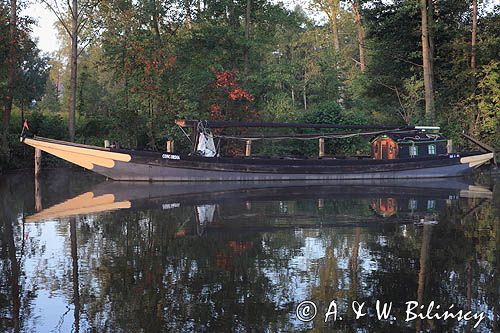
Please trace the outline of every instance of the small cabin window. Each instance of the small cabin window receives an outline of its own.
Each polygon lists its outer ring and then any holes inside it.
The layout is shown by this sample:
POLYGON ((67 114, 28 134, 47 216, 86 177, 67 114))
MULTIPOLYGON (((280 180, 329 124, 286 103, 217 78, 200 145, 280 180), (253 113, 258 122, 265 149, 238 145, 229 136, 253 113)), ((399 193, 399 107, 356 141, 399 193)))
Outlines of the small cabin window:
POLYGON ((414 157, 418 155, 418 147, 414 145, 410 146, 409 147, 409 153, 410 157, 414 157))
POLYGON ((436 155, 436 146, 435 144, 431 144, 429 145, 428 146, 428 154, 431 155, 436 155))

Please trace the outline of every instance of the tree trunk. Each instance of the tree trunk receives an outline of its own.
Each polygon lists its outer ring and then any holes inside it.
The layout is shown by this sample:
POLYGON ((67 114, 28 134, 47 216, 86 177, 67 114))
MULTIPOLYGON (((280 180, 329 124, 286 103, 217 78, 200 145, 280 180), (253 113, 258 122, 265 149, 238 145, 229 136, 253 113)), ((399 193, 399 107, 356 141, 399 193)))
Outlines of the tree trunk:
POLYGON ((477 26, 477 0, 472 0, 473 9, 472 12, 472 30, 471 51, 471 62, 470 66, 474 74, 476 67, 476 46, 477 26))
MULTIPOLYGON (((421 249, 420 254, 419 265, 420 267, 418 275, 418 280, 417 299, 418 305, 423 304, 424 299, 426 282, 428 273, 429 263, 428 265, 431 244, 432 226, 428 225, 424 225, 423 230, 421 249)), ((416 332, 422 331, 421 326, 423 322, 419 319, 416 323, 416 332)), ((419 307, 418 311, 420 314, 421 310, 419 307)))
POLYGON ((361 231, 360 227, 356 227, 355 230, 355 236, 353 249, 351 259, 350 257, 351 279, 351 287, 353 288, 350 288, 353 293, 352 295, 355 299, 357 296, 358 288, 357 281, 358 283, 358 278, 357 274, 358 270, 358 261, 360 242, 361 231))
POLYGON ((303 89, 303 96, 304 110, 307 111, 307 99, 306 88, 306 84, 304 84, 303 89))
MULTIPOLYGON (((472 259, 469 259, 466 264, 467 283, 466 292, 466 311, 471 311, 472 307, 471 308, 472 302, 472 290, 473 286, 472 271, 472 259)), ((471 332, 471 330, 469 320, 466 325, 466 329, 465 332, 471 332)))
POLYGON ((429 58, 430 68, 431 82, 434 83, 434 58, 435 54, 434 33, 434 8, 433 1, 435 0, 428 0, 428 30, 429 52, 429 58))
POLYGON ((60 91, 61 79, 60 71, 58 68, 57 72, 56 95, 55 93, 56 100, 59 104, 59 100, 60 96, 59 95, 60 91))
POLYGON ((366 68, 365 53, 364 40, 365 42, 365 33, 360 20, 362 18, 359 18, 358 21, 357 27, 359 46, 359 54, 360 68, 362 72, 365 72, 366 68))
POLYGON ((76 104, 77 82, 77 69, 78 47, 78 15, 77 0, 73 0, 72 15, 72 25, 71 46, 72 50, 71 57, 71 75, 70 79, 69 116, 69 131, 70 141, 74 142, 75 136, 75 114, 76 104))
POLYGON ((5 220, 6 232, 6 239, 7 237, 6 247, 8 251, 10 261, 11 275, 12 304, 12 315, 14 330, 14 332, 19 332, 21 324, 20 316, 21 304, 21 287, 19 283, 20 277, 20 266, 16 256, 16 250, 14 237, 15 237, 13 228, 11 220, 5 220))
POLYGON ((125 54, 126 47, 126 43, 123 43, 122 48, 122 59, 123 80, 125 95, 125 110, 128 111, 129 109, 129 86, 128 75, 126 70, 125 59, 126 55, 125 54))
POLYGON ((230 26, 233 27, 238 27, 239 25, 239 21, 237 16, 235 12, 235 6, 234 0, 230 0, 228 6, 227 5, 228 17, 228 21, 230 26))
POLYGON ((427 5, 426 0, 421 0, 421 25, 422 53, 423 67, 424 77, 425 99, 425 116, 429 121, 434 122, 435 116, 434 98, 432 77, 431 70, 430 58, 429 43, 428 31, 427 16, 427 5))
POLYGON ((335 243, 334 239, 331 239, 331 242, 326 251, 324 264, 321 267, 319 271, 319 286, 313 290, 313 296, 325 299, 330 297, 334 298, 339 296, 339 288, 338 290, 339 282, 339 270, 338 263, 337 259, 335 255, 335 243))
MULTIPOLYGON (((338 21, 337 16, 339 11, 340 5, 340 0, 329 0, 329 11, 328 15, 332 32, 333 43, 334 49, 338 55, 340 51, 340 45, 338 29, 338 21)), ((336 75, 340 83, 342 81, 340 73, 339 58, 338 56, 335 60, 336 60, 336 67, 337 73, 336 75)), ((339 97, 337 100, 338 104, 341 105, 343 100, 342 86, 339 83, 338 87, 339 97)))
MULTIPOLYGON (((155 40, 157 44, 158 47, 161 46, 161 37, 158 16, 159 18, 158 8, 156 2, 156 0, 153 0, 152 4, 153 6, 152 25, 152 27, 155 33, 155 40)), ((189 21, 188 22, 188 29, 190 30, 191 26, 190 25, 190 13, 188 10, 187 15, 189 21)), ((189 3, 187 0, 186 3, 187 8, 189 8, 189 3)))
POLYGON ((188 31, 191 31, 192 27, 191 9, 191 5, 189 0, 187 0, 185 1, 186 11, 186 24, 188 31))
POLYGON ((75 332, 78 333, 80 328, 79 324, 80 320, 80 304, 79 281, 78 261, 77 246, 76 221, 74 217, 70 219, 70 230, 71 248, 72 266, 73 294, 74 316, 74 322, 75 332))
POLYGON ((360 66, 362 72, 366 71, 365 49, 365 30, 363 27, 363 25, 361 13, 361 8, 360 4, 356 0, 356 24, 358 32, 359 54, 359 68, 360 66))
POLYGON ((244 56, 244 69, 245 73, 248 73, 249 63, 249 50, 250 32, 251 16, 250 18, 251 12, 251 8, 252 0, 247 0, 246 5, 245 26, 245 37, 244 56))
POLYGON ((339 52, 340 50, 340 44, 339 40, 338 27, 337 18, 338 17, 334 16, 331 21, 331 26, 333 38, 334 47, 335 51, 339 52))
POLYGON ((9 35, 9 48, 8 57, 6 61, 7 65, 7 87, 4 102, 3 127, 2 144, 2 150, 7 155, 9 151, 8 133, 9 129, 10 119, 13 101, 13 96, 15 76, 16 56, 16 47, 17 41, 16 37, 17 23, 17 0, 11 0, 10 3, 9 35))
POLYGON ((355 21, 357 29, 358 40, 359 50, 359 56, 360 68, 363 73, 366 69, 365 52, 365 32, 362 23, 361 5, 358 0, 354 0, 352 3, 353 11, 355 15, 355 21))
MULTIPOLYGON (((15 225, 17 225, 18 218, 12 209, 14 201, 11 194, 16 188, 11 188, 4 182, 0 182, 0 192, 5 193, 0 199, 0 210, 2 213, 2 217, 0 220, 0 241, 2 252, 2 307, 2 311, 3 319, 10 316, 6 315, 11 311, 9 326, 13 328, 13 332, 20 332, 22 318, 21 317, 22 302, 21 297, 23 295, 20 284, 21 274, 20 262, 17 258, 18 249, 16 247, 16 242, 15 225), (7 295, 10 286, 11 295, 7 295), (10 269, 6 268, 10 265, 10 269)), ((22 255, 22 247, 21 249, 21 257, 22 255)))
POLYGON ((335 51, 339 52, 340 50, 340 46, 338 28, 338 23, 337 16, 339 8, 339 0, 330 0, 330 22, 332 33, 334 47, 335 51))

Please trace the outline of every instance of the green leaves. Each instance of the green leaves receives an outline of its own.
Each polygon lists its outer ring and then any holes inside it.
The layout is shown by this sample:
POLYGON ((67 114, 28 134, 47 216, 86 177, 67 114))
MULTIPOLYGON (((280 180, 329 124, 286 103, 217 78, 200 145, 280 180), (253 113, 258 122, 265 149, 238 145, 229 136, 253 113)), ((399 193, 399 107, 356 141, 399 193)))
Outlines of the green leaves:
POLYGON ((500 147, 500 134, 499 130, 500 124, 500 61, 492 61, 484 66, 477 76, 478 81, 476 90, 468 99, 468 103, 466 110, 471 121, 470 126, 470 130, 475 136, 496 147, 500 147))
MULTIPOLYGON (((175 118, 209 119, 212 106, 216 104, 220 112, 242 119, 252 119, 252 110, 257 111, 261 120, 375 124, 419 123, 423 120, 423 98, 419 2, 409 0, 361 2, 362 23, 366 33, 366 73, 360 73, 355 13, 350 2, 314 0, 317 10, 336 15, 340 49, 335 48, 331 19, 318 22, 299 6, 292 10, 268 0, 252 0, 248 38, 245 34, 247 0, 209 0, 205 1, 177 0, 100 0, 85 28, 99 31, 92 43, 79 57, 77 105, 77 138, 101 143, 104 138, 132 147, 160 148, 167 138, 176 140, 176 148, 187 141, 172 125, 175 118), (215 72, 238 72, 236 80, 240 88, 252 95, 252 100, 240 99, 242 91, 215 91, 213 85, 215 72)), ((476 76, 470 68, 471 9, 469 3, 443 0, 436 6, 431 28, 435 44, 434 65, 437 121, 452 138, 464 128, 488 143, 498 144, 498 64, 497 60, 500 50, 499 7, 486 10, 479 4, 476 76)), ((14 103, 27 109, 38 109, 44 112, 67 112, 69 68, 65 60, 52 55, 50 77, 46 82, 47 59, 34 48, 34 42, 27 38, 19 66, 20 79, 14 103), (32 99, 43 101, 31 106, 32 99)), ((4 37, 8 28, 7 9, 0 6, 0 98, 5 88, 5 57, 8 44, 4 37)), ((337 142, 326 145, 336 153, 360 150, 364 143, 351 141, 337 142)), ((292 143, 282 151, 300 153, 299 144, 292 143)), ((310 150, 314 155, 317 149, 314 142, 310 150)), ((56 136, 58 129, 48 123, 56 136)), ((23 26, 30 27, 27 19, 23 26)))

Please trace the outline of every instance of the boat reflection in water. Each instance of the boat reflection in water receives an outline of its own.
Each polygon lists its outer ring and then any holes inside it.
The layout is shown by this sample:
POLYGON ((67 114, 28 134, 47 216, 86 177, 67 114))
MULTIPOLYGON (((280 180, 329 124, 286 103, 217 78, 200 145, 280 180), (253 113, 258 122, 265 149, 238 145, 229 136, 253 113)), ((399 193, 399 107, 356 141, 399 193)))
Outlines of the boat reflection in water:
MULTIPOLYGON (((309 228, 343 226, 367 226, 379 223, 418 224, 437 223, 439 212, 461 197, 469 197, 491 199, 492 193, 489 189, 457 180, 434 179, 415 182, 407 181, 384 181, 286 182, 209 182, 187 183, 103 182, 97 185, 91 190, 42 210, 26 218, 26 222, 30 222, 126 209, 136 209, 170 210, 182 207, 193 207, 193 216, 192 223, 183 225, 191 232, 201 235, 209 230, 226 230, 244 228, 248 230, 263 231, 278 228, 309 228), (338 204, 348 200, 349 204, 338 204)), ((183 228, 176 235, 187 235, 188 231, 183 228)))
MULTIPOLYGON (((18 254, 1 258, 6 263, 0 277, 12 285, 0 290, 6 303, 6 321, 0 321, 0 330, 53 331, 263 331, 298 331, 314 328, 318 331, 416 331, 434 329, 438 331, 468 331, 469 323, 452 320, 403 321, 405 301, 431 302, 472 311, 483 311, 487 314, 477 331, 492 331, 498 299, 495 242, 498 227, 490 190, 459 179, 409 181, 345 182, 143 183, 121 182, 92 183, 81 179, 80 193, 65 192, 65 187, 74 191, 79 176, 74 176, 67 185, 43 178, 37 193, 46 195, 37 199, 38 212, 29 215, 15 209, 13 202, 22 202, 21 195, 15 184, 17 199, 3 196, 2 207, 11 211, 11 218, 2 230, 8 242, 0 243, 1 253, 18 254), (398 321, 381 321, 370 315, 358 320, 347 306, 356 300, 373 309, 377 300, 393 303, 393 313, 398 321), (296 318, 295 306, 306 299, 316 301, 319 314, 313 322, 303 323, 296 318), (333 298, 338 301, 343 321, 324 323, 324 312, 333 298)), ((0 192, 10 194, 0 181, 0 192)), ((25 202, 24 207, 34 207, 32 202, 25 202)))

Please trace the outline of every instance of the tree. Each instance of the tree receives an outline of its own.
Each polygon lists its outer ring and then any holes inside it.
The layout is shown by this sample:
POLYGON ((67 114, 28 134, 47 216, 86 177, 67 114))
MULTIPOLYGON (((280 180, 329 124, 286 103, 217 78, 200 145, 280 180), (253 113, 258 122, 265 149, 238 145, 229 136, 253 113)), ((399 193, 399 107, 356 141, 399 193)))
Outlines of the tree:
POLYGON ((249 61, 249 50, 250 34, 251 18, 251 14, 252 0, 248 0, 246 1, 245 22, 245 44, 243 52, 244 54, 244 69, 245 73, 248 73, 249 61))
POLYGON ((9 7, 5 6, 6 2, 0 3, 0 97, 3 101, 3 117, 1 145, 1 149, 7 161, 10 159, 10 151, 9 134, 11 118, 11 114, 14 108, 14 102, 16 102, 16 106, 20 106, 22 111, 31 105, 33 101, 38 100, 42 97, 44 89, 47 71, 47 59, 40 55, 40 51, 37 49, 36 44, 29 36, 30 26, 33 22, 30 18, 18 15, 18 11, 23 7, 24 3, 14 0, 9 2, 9 7))
POLYGON ((476 66, 476 47, 477 25, 477 0, 472 0, 472 26, 471 47, 471 59, 470 66, 472 71, 475 72, 476 66))
POLYGON ((10 3, 9 24, 8 37, 9 44, 8 49, 9 47, 8 55, 6 60, 7 68, 7 80, 6 93, 4 99, 3 128, 2 143, 2 150, 7 156, 9 148, 8 136, 13 100, 14 88, 17 60, 17 26, 17 0, 11 0, 10 3))
POLYGON ((22 60, 22 62, 19 67, 15 86, 14 98, 21 109, 23 121, 24 119, 24 111, 37 101, 41 99, 45 91, 49 68, 48 65, 48 57, 40 55, 40 51, 32 40, 26 46, 22 60))
POLYGON ((434 95, 432 67, 431 62, 431 55, 429 41, 428 13, 427 5, 427 1, 433 1, 431 0, 420 0, 421 10, 421 24, 422 54, 423 68, 424 78, 425 100, 425 115, 428 120, 432 122, 435 121, 435 114, 434 95))
POLYGON ((318 8, 322 12, 327 15, 329 22, 332 35, 333 44, 335 51, 340 52, 340 46, 338 26, 338 16, 340 8, 340 0, 315 0, 311 3, 313 8, 318 8))
POLYGON ((42 0, 43 3, 53 12, 71 40, 71 45, 70 66, 71 70, 70 83, 69 108, 69 122, 68 127, 70 139, 73 142, 75 138, 75 113, 76 105, 77 83, 77 73, 78 57, 85 48, 90 43, 91 39, 79 49, 79 37, 87 24, 91 18, 92 12, 99 2, 99 0, 74 0, 65 2, 61 0, 42 0))
POLYGON ((361 5, 360 0, 350 0, 350 1, 355 18, 356 25, 357 31, 357 35, 359 50, 359 63, 361 71, 365 72, 366 68, 365 49, 365 33, 362 21, 361 5))
POLYGON ((251 103, 254 99, 254 96, 241 86, 237 78, 237 72, 233 71, 226 71, 222 72, 216 72, 214 81, 211 85, 211 90, 213 90, 213 102, 210 108, 210 115, 213 120, 227 120, 248 121, 254 119, 258 116, 256 111, 251 108, 251 103))
POLYGON ((469 97, 465 108, 466 118, 466 126, 469 125, 469 133, 494 146, 500 145, 500 80, 500 62, 493 61, 487 65, 483 66, 481 71, 478 71, 477 78, 477 88, 473 94, 469 97))

